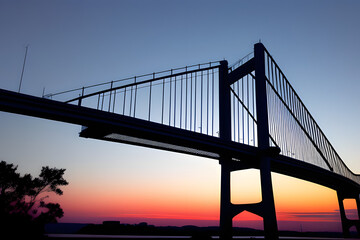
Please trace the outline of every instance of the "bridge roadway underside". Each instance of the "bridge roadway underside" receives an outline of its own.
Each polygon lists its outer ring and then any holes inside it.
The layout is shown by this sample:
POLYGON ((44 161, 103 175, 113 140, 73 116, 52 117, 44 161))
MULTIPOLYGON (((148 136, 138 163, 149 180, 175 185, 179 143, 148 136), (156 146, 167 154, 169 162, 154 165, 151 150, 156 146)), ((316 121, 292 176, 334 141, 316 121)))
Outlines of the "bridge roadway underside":
MULTIPOLYGON (((259 168, 260 157, 265 153, 254 147, 234 142, 225 142, 216 137, 206 135, 135 118, 89 108, 13 92, 0 89, 0 111, 13 113, 80 125, 84 126, 80 134, 81 137, 97 139, 118 142, 153 148, 188 154, 214 159, 218 159, 222 153, 233 158, 232 164, 234 169, 259 168)), ((337 174, 311 164, 276 154, 272 155, 266 154, 271 160, 271 171, 319 184, 335 190, 350 191, 360 191, 359 185, 346 177, 337 174)))

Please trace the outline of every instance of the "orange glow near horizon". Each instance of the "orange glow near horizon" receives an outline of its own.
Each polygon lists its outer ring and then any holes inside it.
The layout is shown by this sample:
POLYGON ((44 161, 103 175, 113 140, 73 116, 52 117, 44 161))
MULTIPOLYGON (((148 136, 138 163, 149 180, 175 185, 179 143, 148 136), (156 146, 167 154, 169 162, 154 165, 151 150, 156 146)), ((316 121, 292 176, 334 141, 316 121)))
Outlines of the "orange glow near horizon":
MULTIPOLYGON (((178 173, 178 179, 168 177, 165 181, 157 175, 153 180, 151 176, 130 185, 114 181, 101 183, 97 182, 98 186, 104 187, 91 188, 91 182, 86 186, 80 185, 70 185, 64 189, 65 195, 57 198, 65 212, 65 216, 60 222, 70 222, 80 218, 83 223, 85 218, 91 221, 103 221, 109 219, 117 219, 123 222, 135 222, 145 221, 150 224, 165 225, 174 225, 199 224, 218 225, 220 210, 220 179, 218 165, 213 168, 213 175, 200 181, 196 178, 181 178, 182 173, 178 173)), ((280 229, 287 229, 288 225, 283 222, 292 222, 297 224, 297 229, 307 222, 311 223, 320 222, 338 223, 340 219, 336 191, 327 188, 319 185, 282 175, 273 173, 273 185, 276 211, 280 229)), ((259 170, 248 170, 231 173, 232 192, 231 199, 232 203, 252 203, 261 201, 261 194, 259 174, 259 170)), ((246 211, 233 218, 233 226, 247 226, 262 229, 262 218, 246 211)), ((356 208, 352 201, 346 204, 346 209, 356 208)))
POLYGON ((286 176, 277 174, 273 174, 273 181, 275 200, 276 210, 280 212, 325 212, 337 210, 339 209, 337 199, 336 191, 325 187, 320 185, 286 176))

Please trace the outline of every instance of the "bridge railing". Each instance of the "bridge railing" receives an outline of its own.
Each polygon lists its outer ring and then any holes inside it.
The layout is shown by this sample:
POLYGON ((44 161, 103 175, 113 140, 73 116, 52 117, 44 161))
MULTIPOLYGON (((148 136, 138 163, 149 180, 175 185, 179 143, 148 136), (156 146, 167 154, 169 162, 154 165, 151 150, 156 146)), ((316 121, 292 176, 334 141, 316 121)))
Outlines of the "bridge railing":
POLYGON ((210 62, 175 69, 128 78, 66 91, 55 94, 46 95, 43 97, 60 99, 65 102, 79 105, 141 119, 208 135, 217 137, 219 132, 218 92, 219 66, 219 62, 210 62))
POLYGON ((360 183, 360 176, 353 173, 344 163, 316 122, 273 58, 266 49, 265 51, 265 72, 267 80, 267 88, 268 110, 270 134, 273 140, 281 149, 281 154, 287 156, 300 160, 308 162, 329 170, 346 177, 356 182, 360 183))

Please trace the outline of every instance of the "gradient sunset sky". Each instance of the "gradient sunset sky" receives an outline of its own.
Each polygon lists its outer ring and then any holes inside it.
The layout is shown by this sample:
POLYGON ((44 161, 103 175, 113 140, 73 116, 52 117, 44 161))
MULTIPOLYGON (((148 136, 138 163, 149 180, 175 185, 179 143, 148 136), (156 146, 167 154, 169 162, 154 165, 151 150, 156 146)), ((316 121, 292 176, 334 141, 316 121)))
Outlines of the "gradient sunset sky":
MULTIPOLYGON (((0 0, 0 88, 14 91, 18 90, 25 49, 28 44, 28 53, 21 92, 41 97, 45 87, 45 93, 52 93, 93 84, 189 65, 226 59, 231 64, 253 50, 253 45, 260 40, 273 56, 325 134, 349 168, 356 173, 360 173, 360 145, 358 141, 360 112, 360 2, 355 0, 283 1, 192 1, 74 0, 0 0)), ((64 196, 50 198, 60 203, 65 213, 60 222, 100 223, 104 220, 118 220, 125 223, 137 223, 143 221, 157 225, 184 225, 217 226, 219 220, 220 166, 218 161, 157 150, 78 137, 80 126, 0 112, 0 159, 18 165, 19 172, 37 175, 43 165, 66 169, 65 177, 70 184, 64 188, 64 196)), ((336 192, 321 186, 273 173, 275 200, 279 229, 314 231, 330 230, 341 231, 336 192)), ((232 202, 237 203, 260 201, 259 173, 256 169, 234 173, 232 177, 233 185, 232 202)), ((234 219, 234 225, 262 228, 261 218, 247 214, 242 214, 234 219)), ((348 214, 353 215, 354 202, 347 202, 348 214)))

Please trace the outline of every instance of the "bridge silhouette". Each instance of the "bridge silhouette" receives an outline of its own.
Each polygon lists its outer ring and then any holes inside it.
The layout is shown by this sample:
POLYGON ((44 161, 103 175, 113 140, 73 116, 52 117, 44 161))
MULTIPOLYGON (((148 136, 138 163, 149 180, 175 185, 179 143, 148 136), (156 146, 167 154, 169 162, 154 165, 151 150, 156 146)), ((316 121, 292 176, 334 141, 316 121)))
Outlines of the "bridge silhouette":
POLYGON ((341 219, 344 236, 350 236, 350 228, 355 226, 360 234, 360 220, 349 220, 345 214, 343 199, 355 199, 359 216, 360 175, 355 174, 346 166, 295 91, 283 72, 263 44, 257 42, 254 46, 254 51, 229 67, 227 61, 212 62, 138 76, 46 95, 41 98, 0 89, 0 110, 8 112, 82 125, 81 137, 90 138, 136 145, 194 155, 218 160, 221 166, 220 227, 221 239, 232 239, 232 219, 245 210, 263 218, 265 239, 278 239, 278 231, 272 185, 271 172, 276 172, 322 185, 337 191, 341 219), (253 168, 260 169, 261 194, 262 199, 259 203, 239 204, 230 203, 230 172, 253 168))

